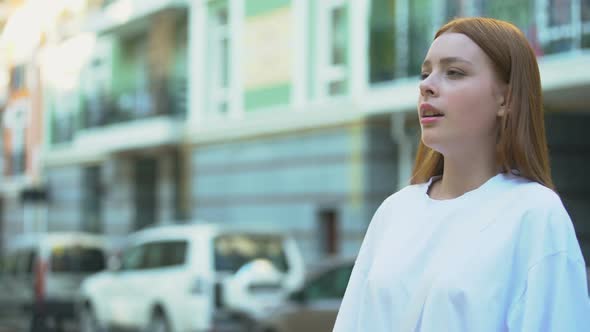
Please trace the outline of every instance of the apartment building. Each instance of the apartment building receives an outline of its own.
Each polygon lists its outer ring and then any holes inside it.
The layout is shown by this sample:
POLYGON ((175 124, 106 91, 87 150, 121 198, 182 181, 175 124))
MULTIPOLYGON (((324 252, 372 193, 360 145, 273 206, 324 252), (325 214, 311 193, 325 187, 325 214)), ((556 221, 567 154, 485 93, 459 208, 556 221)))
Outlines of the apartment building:
POLYGON ((355 254, 373 213, 383 199, 408 183, 419 132, 415 109, 421 63, 436 29, 451 17, 480 15, 510 20, 523 30, 538 54, 544 90, 547 125, 555 182, 574 221, 585 254, 590 255, 590 193, 584 171, 590 159, 590 141, 583 133, 590 120, 590 106, 583 92, 590 86, 590 3, 586 0, 529 0, 488 2, 479 0, 264 0, 119 0, 103 2, 85 17, 84 31, 93 34, 89 55, 72 90, 59 90, 45 84, 45 142, 42 158, 44 184, 50 197, 47 206, 47 229, 85 229, 117 235, 155 223, 200 219, 232 224, 258 224, 295 233, 309 261, 331 254, 355 254))

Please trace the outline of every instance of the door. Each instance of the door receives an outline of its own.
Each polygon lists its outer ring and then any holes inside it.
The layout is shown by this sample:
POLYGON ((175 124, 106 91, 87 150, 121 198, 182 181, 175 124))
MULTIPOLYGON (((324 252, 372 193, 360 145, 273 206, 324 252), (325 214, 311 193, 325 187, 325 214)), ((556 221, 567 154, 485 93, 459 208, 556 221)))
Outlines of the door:
POLYGON ((322 250, 322 254, 329 256, 334 255, 338 253, 340 244, 339 237, 339 223, 337 211, 334 209, 326 209, 320 211, 319 214, 320 242, 322 250))
POLYGON ((120 270, 114 273, 107 291, 110 293, 107 298, 110 299, 105 304, 109 309, 111 320, 115 325, 126 327, 135 327, 139 326, 140 320, 139 316, 141 305, 137 300, 142 298, 142 290, 137 286, 137 281, 144 273, 146 250, 146 246, 142 244, 130 246, 123 251, 120 270))
POLYGON ((157 159, 152 157, 140 157, 135 162, 135 172, 134 185, 135 191, 134 195, 135 201, 135 229, 140 229, 155 223, 157 219, 157 192, 158 166, 157 159))

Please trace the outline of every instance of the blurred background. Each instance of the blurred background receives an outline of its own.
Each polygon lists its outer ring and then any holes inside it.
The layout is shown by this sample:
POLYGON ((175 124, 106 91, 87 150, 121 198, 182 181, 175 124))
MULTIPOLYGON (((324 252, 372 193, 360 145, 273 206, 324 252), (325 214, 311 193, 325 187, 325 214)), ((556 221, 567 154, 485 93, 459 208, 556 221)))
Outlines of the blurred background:
POLYGON ((73 231, 100 235, 117 246, 128 234, 154 225, 185 224, 200 220, 236 227, 254 226, 291 235, 298 245, 306 266, 316 265, 326 258, 355 256, 373 212, 385 197, 408 184, 419 133, 416 111, 420 66, 435 32, 443 23, 456 16, 487 16, 511 21, 524 32, 538 56, 543 86, 546 125, 554 180, 574 223, 587 263, 590 259, 590 140, 588 133, 590 122, 590 0, 55 0, 2 0, 0 8, 0 250, 7 251, 13 239, 29 234, 73 231))

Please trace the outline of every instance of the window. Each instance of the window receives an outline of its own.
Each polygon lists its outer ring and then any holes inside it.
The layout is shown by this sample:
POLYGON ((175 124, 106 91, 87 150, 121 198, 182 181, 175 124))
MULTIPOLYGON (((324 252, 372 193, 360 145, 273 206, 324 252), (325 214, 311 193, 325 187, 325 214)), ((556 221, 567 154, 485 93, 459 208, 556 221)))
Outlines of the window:
POLYGON ((125 86, 118 100, 118 107, 121 114, 118 114, 118 120, 122 121, 134 118, 139 118, 155 114, 155 111, 150 92, 150 83, 151 70, 148 59, 148 51, 149 49, 147 32, 141 30, 141 32, 127 36, 122 37, 121 41, 122 45, 122 63, 124 67, 120 75, 126 77, 125 86))
POLYGON ((329 270, 310 282, 304 290, 305 298, 311 301, 315 300, 336 299, 341 299, 344 295, 352 270, 354 264, 348 264, 329 270))
POLYGON ((214 241, 215 267, 217 271, 226 271, 235 272, 245 264, 257 259, 268 259, 280 271, 284 272, 288 270, 287 260, 283 248, 283 238, 276 236, 257 235, 243 234, 229 234, 218 236, 214 241))
POLYGON ((370 83, 376 83, 393 80, 394 76, 394 72, 396 64, 395 25, 395 0, 373 0, 371 5, 369 41, 370 83))
MULTIPOLYGON (((415 76, 420 75, 423 61, 434 37, 434 31, 430 13, 431 13, 431 0, 413 0, 409 2, 409 21, 408 32, 409 48, 408 59, 406 71, 408 76, 415 76)), ((457 10, 454 6, 450 14, 452 15, 457 10)))
POLYGON ((140 246, 131 247, 123 252, 121 263, 121 270, 135 270, 142 269, 145 263, 146 249, 146 245, 138 245, 140 246))
POLYGON ((10 70, 10 86, 12 90, 19 90, 24 88, 25 86, 25 77, 26 71, 25 73, 26 67, 23 65, 17 65, 10 70))
POLYGON ((147 244, 146 247, 145 268, 156 268, 171 267, 181 265, 185 263, 185 259, 187 246, 187 241, 165 241, 161 242, 156 242, 147 244))
POLYGON ((581 46, 583 48, 590 48, 590 0, 583 0, 581 1, 582 23, 582 34, 583 32, 581 46))
POLYGON ((231 49, 229 19, 229 12, 226 0, 225 1, 213 2, 209 9, 210 48, 209 61, 211 70, 210 81, 211 96, 210 107, 212 112, 218 114, 224 114, 228 113, 230 107, 229 103, 230 97, 230 59, 231 49))
POLYGON ((332 209, 326 209, 319 212, 319 226, 320 244, 322 247, 322 252, 327 255, 333 255, 337 254, 340 246, 339 239, 339 220, 338 215, 336 210, 332 209))
POLYGON ((71 247, 56 247, 52 248, 50 265, 53 272, 96 272, 103 270, 105 267, 105 257, 103 252, 100 248, 96 248, 77 246, 71 247))
POLYGON ((98 233, 102 231, 101 216, 102 209, 101 178, 100 166, 90 166, 83 169, 82 204, 82 214, 84 218, 82 227, 84 231, 98 233))
POLYGON ((508 21, 514 24, 522 30, 529 40, 531 44, 536 50, 539 55, 540 53, 540 47, 538 43, 538 39, 535 19, 534 4, 534 0, 499 1, 489 2, 491 1, 476 0, 475 7, 476 13, 483 16, 495 18, 508 21))
POLYGON ((157 195, 158 191, 158 159, 151 157, 140 157, 135 160, 134 189, 135 211, 135 228, 140 229, 156 222, 158 210, 157 205, 158 199, 157 195))
POLYGON ((320 57, 320 79, 322 83, 321 90, 321 95, 326 95, 333 96, 345 94, 348 90, 348 83, 347 78, 349 37, 348 26, 348 7, 345 1, 341 0, 330 0, 321 2, 322 8, 322 14, 320 15, 322 30, 325 34, 325 41, 319 40, 322 51, 320 57))
POLYGON ((546 54, 565 52, 582 48, 586 48, 590 47, 590 0, 537 0, 536 15, 542 19, 539 23, 539 34, 545 55, 546 54))
POLYGON ((461 0, 447 0, 445 1, 444 2, 444 15, 445 19, 444 22, 447 22, 457 17, 466 16, 466 11, 464 6, 466 2, 467 1, 461 0))
POLYGON ((3 271, 8 275, 16 275, 17 258, 17 254, 15 253, 10 253, 12 254, 7 255, 4 260, 4 267, 3 271))
MULTIPOLYGON (((377 83, 389 81, 398 78, 419 75, 422 62, 433 38, 434 26, 432 14, 434 6, 432 0, 375 0, 371 2, 370 25, 370 83, 377 83)), ((444 11, 445 15, 456 16, 457 3, 451 1, 441 7, 444 11)))
POLYGON ((27 251, 23 253, 24 259, 24 265, 25 263, 24 272, 27 274, 31 275, 34 271, 35 265, 37 258, 37 256, 34 250, 30 250, 32 251, 27 251))

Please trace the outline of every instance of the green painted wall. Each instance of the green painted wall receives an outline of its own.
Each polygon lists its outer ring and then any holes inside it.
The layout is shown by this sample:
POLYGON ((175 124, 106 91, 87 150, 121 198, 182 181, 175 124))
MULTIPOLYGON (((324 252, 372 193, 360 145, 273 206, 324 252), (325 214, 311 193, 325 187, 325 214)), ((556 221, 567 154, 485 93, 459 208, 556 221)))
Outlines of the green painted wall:
POLYGON ((286 105, 290 99, 291 89, 291 84, 287 83, 286 84, 278 85, 270 87, 247 91, 245 94, 244 106, 247 112, 259 108, 281 105, 286 105))
POLYGON ((246 17, 250 17, 260 15, 272 10, 290 5, 291 0, 247 0, 245 5, 245 9, 246 17))
MULTIPOLYGON (((291 95, 292 85, 291 81, 286 82, 254 89, 246 90, 244 93, 244 107, 247 112, 262 108, 285 105, 289 104, 291 95)), ((259 0, 246 0, 245 11, 246 20, 250 18, 265 14, 274 10, 287 7, 291 5, 291 0, 267 0, 263 1, 259 0)))

